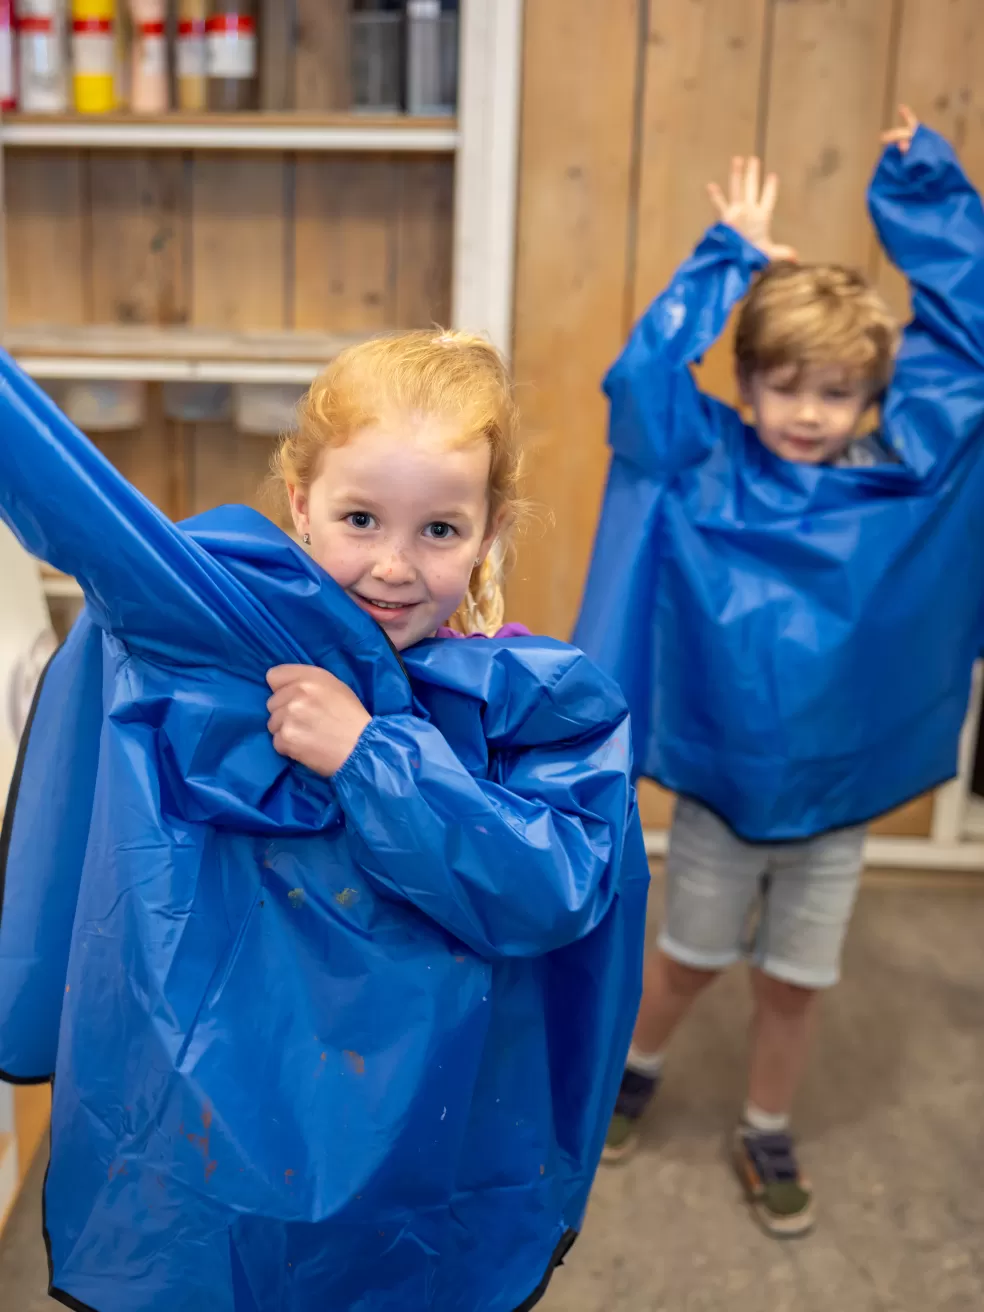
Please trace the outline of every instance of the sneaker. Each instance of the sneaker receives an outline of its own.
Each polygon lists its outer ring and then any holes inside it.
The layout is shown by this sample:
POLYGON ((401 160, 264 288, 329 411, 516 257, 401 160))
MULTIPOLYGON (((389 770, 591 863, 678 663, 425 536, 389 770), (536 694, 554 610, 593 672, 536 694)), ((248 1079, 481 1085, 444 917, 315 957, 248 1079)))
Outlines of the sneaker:
POLYGON ((611 1120, 602 1157, 603 1161, 610 1164, 621 1162, 631 1156, 638 1144, 638 1123, 660 1085, 661 1076, 649 1077, 626 1068, 623 1075, 614 1113, 611 1120))
POLYGON ((741 1124, 735 1132, 733 1151, 735 1169, 755 1216, 767 1233, 777 1237, 795 1237, 807 1233, 814 1224, 813 1194, 810 1184, 800 1173, 791 1136, 787 1133, 763 1133, 741 1124))

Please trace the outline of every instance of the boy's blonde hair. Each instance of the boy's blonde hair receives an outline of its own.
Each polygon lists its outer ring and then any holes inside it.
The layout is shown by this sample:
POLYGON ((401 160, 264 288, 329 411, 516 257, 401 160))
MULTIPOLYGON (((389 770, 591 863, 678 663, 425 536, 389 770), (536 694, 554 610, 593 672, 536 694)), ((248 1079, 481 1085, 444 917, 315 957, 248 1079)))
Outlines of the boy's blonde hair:
POLYGON ((739 378, 748 379, 752 374, 787 365, 842 365, 852 376, 869 384, 872 400, 884 390, 890 380, 899 339, 899 325, 877 291, 858 273, 837 264, 802 265, 785 261, 769 265, 756 279, 742 307, 737 326, 735 352, 739 378))
POLYGON ((473 570, 466 597, 448 623, 459 632, 492 634, 502 625, 504 610, 502 575, 511 537, 526 508, 520 494, 522 463, 518 415, 511 376, 501 355, 487 340, 475 335, 434 329, 377 337, 344 350, 323 370, 299 404, 297 428, 283 437, 274 459, 274 472, 286 484, 308 488, 317 475, 324 449, 344 444, 360 431, 396 416, 425 416, 447 424, 463 442, 482 439, 488 443, 491 457, 488 493, 490 522, 497 525, 497 540, 485 561, 473 570))

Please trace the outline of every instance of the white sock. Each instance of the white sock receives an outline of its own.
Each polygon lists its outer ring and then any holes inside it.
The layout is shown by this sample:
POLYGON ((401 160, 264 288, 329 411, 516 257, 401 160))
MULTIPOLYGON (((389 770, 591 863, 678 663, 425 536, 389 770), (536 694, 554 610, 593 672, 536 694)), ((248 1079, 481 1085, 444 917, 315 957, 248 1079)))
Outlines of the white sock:
POLYGON ((760 1133, 767 1134, 773 1134, 782 1133, 788 1130, 790 1122, 789 1113, 769 1113, 761 1109, 750 1101, 746 1101, 743 1116, 743 1121, 748 1127, 760 1133))
POLYGON ((664 1061, 664 1056, 663 1052, 649 1053, 642 1052, 633 1045, 630 1049, 626 1063, 626 1068, 637 1074, 653 1079, 658 1077, 662 1072, 664 1061))

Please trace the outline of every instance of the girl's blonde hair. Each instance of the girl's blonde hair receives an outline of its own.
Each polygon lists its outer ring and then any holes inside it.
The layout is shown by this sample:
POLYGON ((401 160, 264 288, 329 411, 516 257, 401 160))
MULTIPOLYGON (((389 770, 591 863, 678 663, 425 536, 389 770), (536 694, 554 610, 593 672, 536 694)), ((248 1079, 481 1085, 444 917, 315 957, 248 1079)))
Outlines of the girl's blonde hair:
POLYGON ((488 443, 491 459, 488 491, 490 523, 497 524, 497 539, 485 561, 472 571, 467 594, 448 624, 459 632, 493 634, 502 624, 504 612, 503 573, 512 536, 527 507, 520 494, 522 455, 513 384, 503 358, 489 342, 478 336, 460 332, 424 330, 374 338, 343 350, 316 379, 299 405, 297 427, 282 438, 274 460, 274 472, 283 483, 308 488, 318 473, 324 449, 344 444, 362 430, 401 415, 425 416, 440 421, 455 430, 462 442, 482 439, 488 443))
POLYGON ((739 374, 746 379, 754 373, 786 365, 836 364, 867 383, 874 398, 890 381, 900 332, 897 321, 875 288, 860 274, 841 265, 779 262, 767 267, 755 280, 740 312, 734 344, 739 374))

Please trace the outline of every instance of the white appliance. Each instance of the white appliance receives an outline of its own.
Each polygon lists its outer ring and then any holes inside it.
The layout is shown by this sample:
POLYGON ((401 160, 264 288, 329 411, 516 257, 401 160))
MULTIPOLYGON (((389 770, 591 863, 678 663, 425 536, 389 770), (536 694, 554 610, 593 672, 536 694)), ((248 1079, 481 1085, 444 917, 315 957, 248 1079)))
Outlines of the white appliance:
POLYGON ((16 760, 19 741, 28 717, 37 683, 44 668, 57 646, 37 564, 23 549, 5 525, 0 521, 0 814, 4 808, 16 760))

